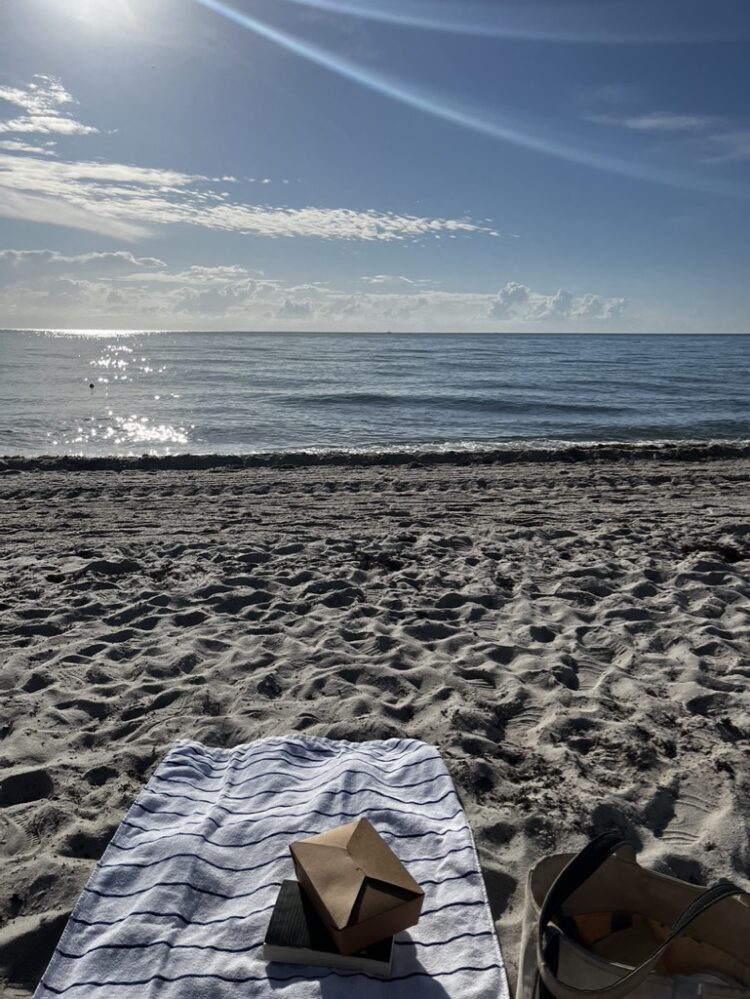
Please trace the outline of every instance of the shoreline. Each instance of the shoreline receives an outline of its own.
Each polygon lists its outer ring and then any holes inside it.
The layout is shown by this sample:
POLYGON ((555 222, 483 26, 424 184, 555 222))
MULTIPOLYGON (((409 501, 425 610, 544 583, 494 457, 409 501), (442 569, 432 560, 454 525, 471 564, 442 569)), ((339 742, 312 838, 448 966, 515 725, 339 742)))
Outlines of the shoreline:
POLYGON ((708 460, 738 460, 750 458, 750 441, 662 441, 658 442, 597 442, 551 444, 545 447, 512 443, 502 446, 456 448, 409 445, 356 450, 333 449, 261 452, 255 453, 184 453, 169 455, 112 455, 44 454, 32 456, 9 454, 0 456, 0 472, 70 471, 187 470, 193 471, 213 469, 282 469, 316 467, 430 466, 434 465, 485 466, 531 463, 578 463, 590 461, 611 462, 646 459, 676 462, 700 462, 708 460))

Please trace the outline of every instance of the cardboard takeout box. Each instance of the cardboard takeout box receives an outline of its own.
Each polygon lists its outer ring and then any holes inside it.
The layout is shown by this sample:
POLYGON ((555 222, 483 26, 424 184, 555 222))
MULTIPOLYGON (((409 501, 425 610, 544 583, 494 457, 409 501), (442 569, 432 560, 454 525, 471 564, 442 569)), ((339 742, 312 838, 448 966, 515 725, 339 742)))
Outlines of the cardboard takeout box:
POLYGON ((325 924, 340 953, 348 955, 416 924, 421 911, 424 893, 367 819, 363 818, 292 844, 290 848, 299 882, 325 924))

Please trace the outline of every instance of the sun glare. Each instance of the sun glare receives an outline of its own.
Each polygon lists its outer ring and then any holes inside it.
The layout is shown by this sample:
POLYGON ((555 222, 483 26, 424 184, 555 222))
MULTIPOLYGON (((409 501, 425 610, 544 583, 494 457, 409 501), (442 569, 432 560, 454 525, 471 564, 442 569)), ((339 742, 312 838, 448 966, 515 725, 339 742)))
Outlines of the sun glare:
POLYGON ((133 23, 136 19, 136 7, 139 0, 67 0, 64 9, 69 16, 92 27, 110 29, 133 23))

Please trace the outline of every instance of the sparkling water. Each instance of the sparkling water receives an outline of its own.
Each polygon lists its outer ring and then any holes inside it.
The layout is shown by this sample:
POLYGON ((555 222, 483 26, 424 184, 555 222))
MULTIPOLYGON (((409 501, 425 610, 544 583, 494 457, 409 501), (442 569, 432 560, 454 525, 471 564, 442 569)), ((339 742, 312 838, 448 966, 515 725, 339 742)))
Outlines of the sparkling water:
POLYGON ((473 448, 590 441, 747 440, 750 436, 750 338, 743 336, 474 335, 175 333, 81 333, 0 331, 0 454, 44 454, 243 453, 315 449, 473 448))

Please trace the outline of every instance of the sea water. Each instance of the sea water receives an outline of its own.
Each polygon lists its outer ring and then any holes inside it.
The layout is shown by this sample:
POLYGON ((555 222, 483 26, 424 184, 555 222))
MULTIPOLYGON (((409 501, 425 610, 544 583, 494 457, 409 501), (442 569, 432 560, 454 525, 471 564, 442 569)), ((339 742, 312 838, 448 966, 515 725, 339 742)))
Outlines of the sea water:
POLYGON ((537 444, 554 447, 564 442, 733 441, 750 439, 750 337, 653 335, 476 335, 177 333, 92 333, 5 331, 0 332, 0 454, 109 454, 244 453, 336 449, 367 450, 492 447, 537 444))

